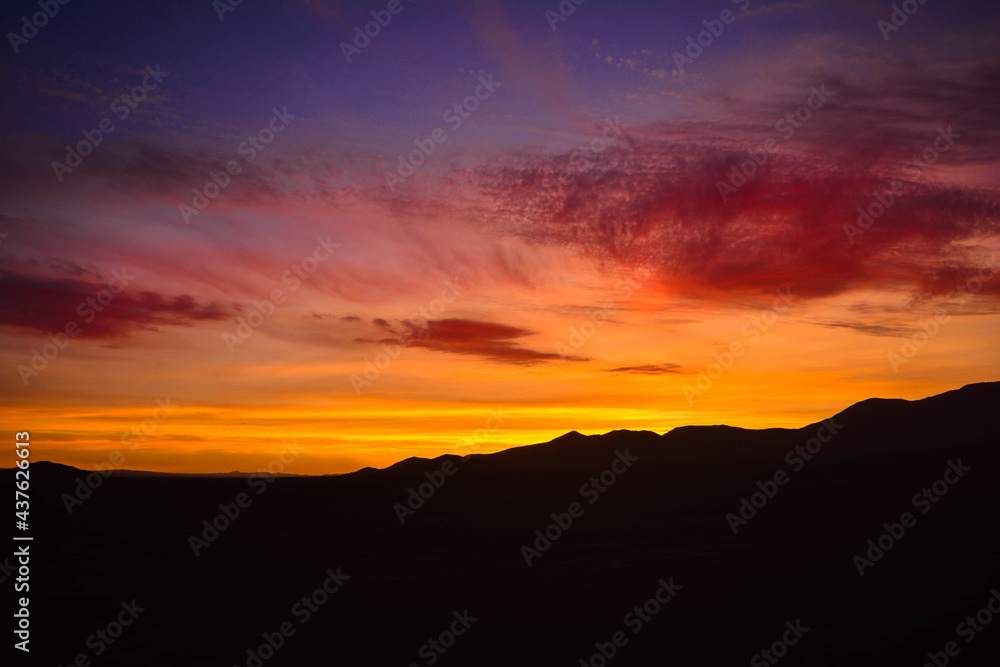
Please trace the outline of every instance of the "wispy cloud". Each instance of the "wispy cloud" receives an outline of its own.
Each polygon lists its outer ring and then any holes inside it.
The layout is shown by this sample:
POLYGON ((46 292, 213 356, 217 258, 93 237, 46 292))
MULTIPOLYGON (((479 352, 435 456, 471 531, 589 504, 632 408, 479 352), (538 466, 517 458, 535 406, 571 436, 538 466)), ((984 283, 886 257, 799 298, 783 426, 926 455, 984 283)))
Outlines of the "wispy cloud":
POLYGON ((648 364, 642 365, 621 367, 607 370, 606 372, 617 373, 625 373, 649 375, 676 374, 687 374, 691 372, 685 369, 678 364, 669 363, 667 364, 648 364))
POLYGON ((356 339, 360 343, 397 343, 402 335, 407 345, 447 353, 477 356, 493 362, 520 365, 534 365, 550 361, 566 359, 576 361, 585 361, 584 357, 574 356, 564 357, 556 353, 544 352, 524 347, 515 341, 536 334, 531 330, 501 324, 464 319, 448 319, 429 321, 423 326, 405 323, 398 329, 394 329, 384 320, 380 319, 375 322, 380 328, 394 331, 396 337, 377 339, 356 339))

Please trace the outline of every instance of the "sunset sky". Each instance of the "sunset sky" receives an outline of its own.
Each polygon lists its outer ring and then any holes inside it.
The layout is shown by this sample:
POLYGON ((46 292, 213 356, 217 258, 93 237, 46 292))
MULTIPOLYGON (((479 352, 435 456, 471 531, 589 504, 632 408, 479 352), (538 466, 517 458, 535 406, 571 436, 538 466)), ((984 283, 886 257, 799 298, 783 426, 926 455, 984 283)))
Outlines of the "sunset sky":
POLYGON ((0 422, 7 432, 31 430, 34 457, 92 469, 119 451, 126 469, 198 472, 257 470, 294 441, 301 451, 285 472, 336 473, 455 451, 478 431, 480 452, 549 440, 570 430, 596 434, 620 428, 663 432, 685 424, 800 427, 871 396, 917 398, 1000 377, 1000 17, 996 3, 929 0, 894 28, 892 2, 829 0, 606 3, 534 2, 242 2, 202 2, 69 2, 25 39, 23 18, 39 12, 36 2, 4 3, 5 54, 0 62, 3 150, 0 154, 0 422))

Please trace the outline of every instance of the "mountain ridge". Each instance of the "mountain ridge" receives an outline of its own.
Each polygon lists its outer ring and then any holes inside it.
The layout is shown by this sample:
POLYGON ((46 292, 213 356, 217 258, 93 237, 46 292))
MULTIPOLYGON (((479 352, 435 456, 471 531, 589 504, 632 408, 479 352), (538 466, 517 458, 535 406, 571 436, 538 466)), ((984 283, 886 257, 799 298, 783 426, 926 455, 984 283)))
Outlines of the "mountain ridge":
MULTIPOLYGON (((762 446, 767 442, 783 443, 817 431, 822 425, 831 421, 855 432, 868 430, 866 439, 872 441, 884 436, 889 428, 895 429, 896 436, 906 435, 912 442, 934 442, 940 436, 936 433, 920 433, 921 429, 906 429, 898 423, 901 416, 916 417, 914 413, 928 410, 935 414, 951 410, 960 415, 963 404, 968 408, 965 412, 985 413, 991 406, 1000 406, 1000 381, 974 383, 920 399, 870 398, 859 401, 823 420, 797 428, 777 427, 753 429, 723 424, 678 426, 662 434, 647 430, 616 429, 605 433, 586 435, 575 429, 546 442, 521 445, 490 453, 474 453, 464 457, 450 453, 432 457, 411 456, 383 468, 369 466, 345 473, 307 474, 279 473, 272 476, 287 478, 349 478, 353 476, 405 472, 427 465, 439 465, 447 461, 493 461, 503 463, 519 462, 521 458, 574 454, 578 459, 562 461, 570 466, 575 462, 591 463, 590 456, 578 458, 582 455, 606 454, 606 445, 615 440, 622 446, 652 447, 650 443, 665 442, 676 448, 696 446, 700 451, 670 451, 663 454, 676 454, 686 457, 701 455, 709 456, 760 453, 759 448, 751 451, 747 447, 762 446)), ((258 473, 237 471, 222 473, 178 473, 122 469, 112 471, 113 475, 123 477, 164 477, 237 478, 248 477, 258 473)), ((38 461, 31 465, 52 465, 82 473, 94 472, 51 461, 38 461)), ((995 432, 979 434, 985 438, 995 436, 995 432)), ((958 436, 968 438, 974 434, 960 432, 958 436)), ((882 445, 877 454, 888 450, 882 445)), ((965 423, 979 423, 965 418, 965 423)))

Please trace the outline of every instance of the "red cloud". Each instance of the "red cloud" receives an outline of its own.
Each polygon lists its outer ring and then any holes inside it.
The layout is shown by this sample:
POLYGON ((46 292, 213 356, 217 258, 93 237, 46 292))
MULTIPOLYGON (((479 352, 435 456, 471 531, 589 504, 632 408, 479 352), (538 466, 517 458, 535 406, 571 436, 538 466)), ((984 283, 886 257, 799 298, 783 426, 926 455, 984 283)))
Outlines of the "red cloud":
MULTIPOLYGON (((532 365, 565 358, 558 354, 541 352, 520 346, 514 339, 530 336, 536 332, 521 328, 500 324, 463 319, 446 319, 429 322, 420 327, 405 322, 401 331, 393 330, 397 337, 376 340, 366 339, 356 339, 362 343, 378 342, 388 344, 398 343, 448 353, 478 356, 494 362, 522 365, 532 365)), ((389 328, 383 319, 374 321, 382 329, 389 328)), ((564 359, 576 361, 585 361, 582 357, 569 356, 564 359)))
POLYGON ((113 278, 108 282, 96 283, 72 279, 62 280, 38 278, 7 271, 0 272, 0 316, 5 325, 32 330, 44 334, 62 331, 70 321, 80 326, 78 337, 90 339, 121 339, 136 329, 151 329, 160 326, 189 326, 198 321, 226 319, 231 313, 214 303, 200 304, 190 295, 183 294, 172 298, 148 291, 133 293, 128 290, 128 271, 114 272, 125 277, 113 278))

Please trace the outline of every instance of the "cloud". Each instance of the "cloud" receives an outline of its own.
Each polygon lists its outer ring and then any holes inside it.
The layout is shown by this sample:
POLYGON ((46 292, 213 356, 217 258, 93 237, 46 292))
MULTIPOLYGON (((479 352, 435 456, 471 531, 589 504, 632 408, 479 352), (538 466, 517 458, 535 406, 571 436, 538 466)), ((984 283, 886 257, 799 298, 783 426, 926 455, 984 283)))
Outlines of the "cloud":
POLYGON ((653 375, 670 374, 685 374, 690 373, 680 365, 671 363, 657 365, 652 364, 629 366, 612 369, 607 369, 606 372, 653 375))
POLYGON ((192 190, 210 183, 212 173, 226 174, 228 163, 235 160, 240 168, 213 203, 213 208, 224 202, 241 207, 287 201, 319 200, 334 202, 350 196, 352 189, 343 182, 341 161, 349 156, 323 154, 319 151, 306 151, 291 158, 279 157, 279 143, 249 162, 238 150, 242 140, 234 135, 228 148, 203 148, 194 152, 162 140, 124 138, 101 146, 83 160, 81 164, 58 180, 51 164, 65 159, 67 142, 79 141, 79 137, 54 136, 40 133, 26 133, 9 138, 12 150, 0 158, 0 177, 19 193, 28 195, 49 194, 57 187, 72 196, 92 197, 95 190, 121 196, 153 197, 175 206, 192 201, 192 190))
POLYGON ((127 288, 117 294, 108 289, 108 282, 103 284, 71 279, 51 279, 28 276, 8 271, 0 271, 0 317, 5 325, 45 334, 63 331, 68 322, 76 322, 80 327, 79 338, 108 340, 126 338, 135 329, 155 330, 158 326, 191 326, 200 321, 222 320, 230 317, 231 311, 214 303, 200 304, 192 296, 185 294, 169 297, 151 291, 131 292, 127 288))
MULTIPOLYGON (((355 238, 359 251, 327 266, 308 283, 314 289, 356 303, 374 303, 393 295, 414 293, 440 275, 468 271, 478 281, 532 288, 556 272, 551 260, 559 255, 581 255, 608 268, 652 268, 651 293, 725 302, 768 299, 775 289, 789 287, 804 300, 828 297, 863 288, 905 287, 917 293, 951 289, 941 265, 964 271, 981 261, 969 244, 1000 235, 1000 197, 986 176, 1000 153, 1000 115, 994 102, 1000 94, 1000 66, 991 61, 931 69, 872 60, 872 73, 852 78, 819 70, 793 70, 753 88, 687 98, 701 113, 633 125, 605 151, 581 161, 559 153, 511 145, 502 156, 480 167, 424 172, 426 186, 389 194, 381 179, 351 161, 358 157, 338 150, 309 150, 290 160, 264 155, 237 177, 205 215, 219 224, 197 228, 221 255, 241 247, 237 261, 257 273, 286 269, 270 259, 291 234, 269 236, 268 216, 280 216, 292 230, 313 228, 320 218, 301 215, 300 203, 333 203, 374 222, 355 238), (906 193, 852 245, 843 230, 897 177, 906 180, 906 193), (782 146, 745 185, 723 202, 718 187, 754 148, 777 136, 782 146), (902 165, 933 141, 940 125, 952 125, 962 138, 926 174, 910 179, 902 165), (787 140, 775 133, 774 123, 802 104, 814 84, 833 91, 829 102, 787 140), (375 252, 391 261, 366 261, 375 252)), ((164 244, 153 260, 180 266, 187 242, 173 227, 189 232, 175 208, 234 156, 227 148, 195 154, 169 144, 151 145, 123 138, 97 151, 59 187, 60 213, 40 212, 40 219, 78 234, 85 257, 95 262, 107 246, 96 218, 143 201, 136 222, 153 230, 164 244), (78 222, 61 214, 83 200, 92 204, 78 222)), ((36 133, 18 138, 0 162, 0 176, 10 187, 0 200, 22 198, 40 208, 56 184, 48 163, 64 149, 64 139, 36 133)), ((253 290, 203 263, 184 272, 183 280, 201 280, 216 289, 253 290)), ((40 255, 58 254, 34 228, 24 242, 40 255)), ((28 223, 4 216, 0 227, 20 232, 28 223)), ((982 294, 994 299, 999 291, 991 284, 982 294)), ((67 275, 89 266, 65 264, 67 275)))
MULTIPOLYGON (((403 340, 407 346, 418 347, 447 353, 477 356, 493 362, 520 365, 534 365, 556 360, 586 361, 583 357, 563 355, 538 351, 521 346, 516 339, 534 335, 533 331, 508 325, 465 319, 445 319, 427 322, 421 327, 408 322, 402 323, 401 327, 391 329, 396 337, 377 339, 355 339, 359 343, 372 343, 397 344, 403 340)), ((379 328, 387 329, 389 324, 379 318, 376 323, 386 323, 379 328)))
POLYGON ((977 266, 971 262, 964 266, 954 263, 943 266, 936 266, 925 274, 920 286, 921 292, 917 302, 939 296, 960 297, 974 294, 1000 296, 1000 280, 997 276, 1000 266, 995 253, 990 258, 977 266))
POLYGON ((895 337, 907 337, 918 330, 914 328, 905 326, 886 324, 874 324, 858 322, 836 321, 816 323, 820 326, 831 328, 841 328, 853 330, 859 333, 876 336, 895 337))
POLYGON ((1000 195, 983 174, 995 164, 1000 148, 1000 118, 994 101, 1000 93, 1000 67, 992 64, 932 72, 913 67, 884 67, 881 77, 868 80, 798 73, 794 93, 784 87, 764 99, 705 99, 705 120, 674 120, 626 130, 626 139, 581 162, 570 155, 527 151, 470 171, 467 177, 480 188, 482 210, 500 232, 534 245, 573 249, 603 262, 652 267, 662 292, 719 301, 760 298, 788 285, 804 298, 824 298, 863 288, 907 287, 915 293, 949 284, 953 276, 940 276, 942 265, 959 269, 980 266, 988 248, 982 241, 1000 236, 1000 195), (813 83, 832 92, 826 105, 788 139, 775 131, 775 122, 802 105, 813 83), (846 230, 893 180, 902 180, 905 190, 876 222, 852 240, 846 230), (720 195, 719 183, 729 183, 734 167, 750 161, 749 150, 762 146, 769 137, 780 145, 737 191, 720 195), (923 170, 906 169, 906 163, 931 148, 948 126, 958 138, 923 170), (978 174, 980 178, 960 178, 958 174, 978 174))

